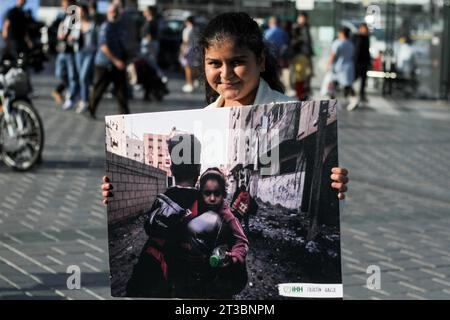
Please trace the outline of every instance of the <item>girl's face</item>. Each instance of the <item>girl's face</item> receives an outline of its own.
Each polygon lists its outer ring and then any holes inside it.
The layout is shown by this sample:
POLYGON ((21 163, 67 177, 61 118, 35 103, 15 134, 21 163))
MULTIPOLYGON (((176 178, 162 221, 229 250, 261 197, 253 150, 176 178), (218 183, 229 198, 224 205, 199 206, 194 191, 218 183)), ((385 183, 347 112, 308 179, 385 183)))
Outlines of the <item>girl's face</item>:
POLYGON ((207 180, 202 190, 202 194, 205 205, 206 204, 207 208, 211 210, 216 211, 219 209, 223 202, 224 198, 219 183, 215 180, 207 180))
POLYGON ((226 107, 231 106, 250 105, 254 103, 260 79, 260 73, 264 71, 265 61, 264 57, 257 58, 253 52, 247 48, 240 48, 235 45, 235 41, 228 39, 225 41, 215 43, 205 50, 205 69, 206 79, 211 88, 217 92, 224 98, 226 107))

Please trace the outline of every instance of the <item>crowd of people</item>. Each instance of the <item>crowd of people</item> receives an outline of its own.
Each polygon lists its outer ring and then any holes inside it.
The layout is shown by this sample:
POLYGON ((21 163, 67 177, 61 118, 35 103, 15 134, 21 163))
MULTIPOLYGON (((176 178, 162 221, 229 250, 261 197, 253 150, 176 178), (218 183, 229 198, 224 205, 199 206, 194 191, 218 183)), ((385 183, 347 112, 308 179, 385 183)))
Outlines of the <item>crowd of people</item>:
MULTIPOLYGON (((114 90, 111 91, 117 99, 120 113, 129 113, 128 100, 134 91, 130 79, 134 77, 144 92, 144 99, 149 100, 153 97, 160 101, 167 93, 167 78, 159 67, 157 62, 159 51, 159 29, 161 25, 161 17, 154 6, 147 7, 143 12, 143 22, 138 26, 127 14, 120 0, 111 2, 105 16, 98 13, 96 1, 61 0, 61 9, 54 22, 48 26, 48 54, 55 54, 55 77, 59 81, 52 94, 55 101, 64 110, 76 109, 77 113, 88 112, 94 119, 97 107, 110 84, 114 84, 114 90), (130 26, 135 29, 140 28, 140 34, 135 37, 131 34, 127 34, 130 26), (131 45, 135 38, 139 38, 140 44, 137 49, 131 45)), ((39 43, 40 54, 44 55, 41 40, 40 25, 33 18, 30 12, 24 9, 27 0, 17 0, 16 5, 7 12, 2 27, 2 38, 6 44, 1 53, 1 59, 16 59, 21 55, 26 58, 30 58, 39 43)))
POLYGON ((105 22, 97 12, 95 2, 91 1, 87 4, 81 4, 74 0, 61 0, 62 11, 56 22, 57 28, 57 39, 56 76, 60 82, 53 94, 57 103, 62 105, 63 110, 73 109, 77 104, 76 113, 82 113, 88 111, 91 117, 95 118, 97 108, 104 94, 113 83, 114 87, 113 93, 118 102, 120 114, 129 114, 129 98, 132 93, 132 89, 129 78, 135 78, 134 84, 141 84, 144 90, 144 99, 150 100, 152 93, 159 101, 168 91, 166 85, 167 80, 157 63, 159 49, 158 32, 160 24, 155 7, 147 7, 143 12, 144 21, 140 31, 140 44, 138 53, 132 51, 130 44, 130 35, 126 33, 129 22, 125 16, 124 10, 120 1, 114 1, 108 6, 105 22), (160 84, 158 90, 154 88, 156 84, 160 84))
MULTIPOLYGON (((311 80, 314 74, 313 58, 314 54, 313 45, 307 13, 303 12, 298 15, 296 23, 285 22, 283 27, 275 16, 268 19, 268 28, 264 34, 266 41, 271 44, 280 69, 280 77, 288 95, 294 95, 300 100, 306 100, 312 96, 311 80)), ((344 96, 350 98, 347 110, 354 110, 360 101, 367 102, 367 97, 365 91, 367 75, 367 71, 371 69, 372 59, 370 55, 369 29, 366 23, 361 23, 357 33, 351 37, 350 29, 344 27, 339 30, 338 37, 332 44, 325 79, 327 90, 322 94, 334 98, 339 87, 343 88, 344 96), (362 79, 358 97, 352 85, 358 78, 362 79)))
MULTIPOLYGON (((142 12, 142 22, 131 33, 129 27, 136 24, 133 18, 129 17, 120 0, 112 0, 105 16, 98 13, 96 0, 61 0, 61 10, 53 24, 49 27, 50 51, 55 53, 55 75, 59 82, 52 94, 57 104, 64 110, 76 109, 77 113, 88 112, 93 118, 105 92, 114 84, 114 90, 109 91, 116 97, 119 107, 118 112, 124 114, 129 113, 129 100, 136 85, 144 90, 143 98, 149 102, 153 98, 159 101, 168 93, 167 85, 168 79, 159 65, 161 45, 160 40, 164 19, 155 6, 146 7, 142 12), (134 39, 140 43, 136 48, 129 43, 134 39), (55 40, 50 36, 54 33, 55 40)), ((300 11, 295 22, 281 21, 275 16, 269 17, 263 36, 270 49, 268 53, 275 58, 277 73, 286 94, 301 100, 313 98, 312 79, 317 75, 323 78, 321 95, 334 98, 341 88, 344 96, 348 99, 347 110, 353 110, 362 102, 367 102, 366 87, 368 70, 383 71, 383 52, 372 58, 370 54, 369 27, 363 22, 353 36, 346 26, 339 30, 337 39, 331 45, 331 52, 324 75, 318 75, 312 62, 315 55, 308 14, 300 11), (356 92, 353 86, 359 78, 360 86, 356 92)), ((5 51, 8 56, 16 56, 21 52, 30 55, 37 45, 39 34, 31 25, 30 14, 23 10, 26 0, 17 0, 16 6, 7 12, 1 33, 7 45, 5 51)), ((180 89, 186 93, 192 93, 198 86, 202 77, 200 72, 203 62, 199 53, 198 41, 203 27, 198 25, 196 17, 190 16, 185 19, 185 25, 180 35, 180 44, 177 64, 181 67, 184 73, 185 82, 180 89)), ((413 73, 412 50, 408 41, 401 42, 396 48, 397 68, 410 78, 413 73)))

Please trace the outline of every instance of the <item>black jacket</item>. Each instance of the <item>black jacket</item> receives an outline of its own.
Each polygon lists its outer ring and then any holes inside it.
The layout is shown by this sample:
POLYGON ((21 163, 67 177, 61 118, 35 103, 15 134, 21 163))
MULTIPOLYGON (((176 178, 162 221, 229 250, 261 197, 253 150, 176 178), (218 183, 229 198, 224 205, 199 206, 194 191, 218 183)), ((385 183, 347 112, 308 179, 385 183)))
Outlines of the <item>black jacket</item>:
POLYGON ((369 49, 370 49, 370 41, 368 36, 360 34, 356 34, 353 39, 354 47, 355 47, 354 56, 354 60, 356 65, 362 65, 367 67, 370 66, 371 62, 371 57, 369 49))
MULTIPOLYGON (((126 286, 126 297, 170 297, 178 295, 173 290, 172 281, 166 278, 161 263, 151 254, 149 254, 150 247, 161 253, 166 265, 176 265, 172 262, 171 257, 176 255, 173 251, 181 236, 179 223, 185 213, 196 201, 200 199, 200 193, 197 189, 189 188, 171 187, 162 196, 158 196, 149 212, 144 225, 144 229, 149 236, 149 238, 142 250, 137 263, 133 268, 133 272, 126 286), (154 238, 166 241, 162 247, 154 238), (153 223, 155 218, 158 223, 153 223)), ((170 269, 170 279, 173 274, 177 274, 178 270, 170 269)))

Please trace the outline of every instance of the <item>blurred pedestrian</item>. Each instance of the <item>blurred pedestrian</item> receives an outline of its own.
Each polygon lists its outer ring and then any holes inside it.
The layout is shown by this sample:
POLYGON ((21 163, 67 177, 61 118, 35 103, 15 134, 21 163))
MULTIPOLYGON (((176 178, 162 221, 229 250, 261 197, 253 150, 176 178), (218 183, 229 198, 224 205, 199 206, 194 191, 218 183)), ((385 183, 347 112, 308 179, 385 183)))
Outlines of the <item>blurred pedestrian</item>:
POLYGON ((159 37, 159 23, 155 6, 149 6, 144 9, 143 13, 145 20, 144 24, 141 29, 141 39, 140 52, 142 57, 145 58, 152 68, 154 68, 160 78, 165 78, 163 73, 158 64, 158 60, 160 44, 159 37))
POLYGON ((73 34, 76 63, 79 77, 80 93, 80 100, 76 112, 81 113, 87 111, 89 103, 89 91, 93 76, 93 72, 94 60, 97 48, 97 27, 94 21, 92 21, 89 15, 89 8, 85 5, 80 5, 79 10, 80 20, 78 25, 73 34))
POLYGON ((270 49, 275 57, 278 64, 280 64, 280 60, 282 56, 282 53, 286 50, 289 45, 289 36, 286 31, 281 28, 278 18, 274 16, 269 18, 268 23, 269 28, 265 31, 264 35, 264 39, 270 44, 270 49))
POLYGON ((409 80, 413 79, 415 67, 414 50, 413 50, 411 38, 408 36, 403 36, 398 39, 394 46, 396 66, 396 70, 400 73, 400 77, 409 80))
POLYGON ((358 101, 353 87, 353 83, 355 79, 354 52, 354 46, 350 39, 350 29, 343 27, 339 30, 338 37, 332 44, 331 53, 328 64, 328 69, 332 70, 334 78, 343 89, 345 98, 349 98, 349 102, 347 106, 348 111, 354 110, 358 105, 358 101))
POLYGON ((16 0, 16 6, 9 10, 6 14, 5 19, 2 30, 2 35, 6 45, 5 56, 9 56, 9 57, 14 59, 18 57, 19 53, 27 54, 33 47, 33 43, 28 31, 28 23, 29 19, 24 9, 25 3, 26 5, 26 0, 16 0))
POLYGON ((371 64, 370 46, 369 31, 368 27, 366 23, 361 23, 359 26, 358 33, 353 37, 353 41, 355 48, 354 58, 355 68, 355 80, 361 78, 361 83, 359 93, 359 97, 360 101, 367 102, 367 99, 365 91, 367 76, 367 72, 370 68, 371 64))
POLYGON ((68 110, 74 107, 78 96, 78 78, 74 53, 72 32, 75 30, 75 23, 77 19, 74 16, 76 13, 75 7, 71 7, 78 3, 74 0, 62 0, 61 5, 63 12, 63 18, 58 27, 57 36, 57 52, 58 52, 55 63, 55 75, 60 82, 54 91, 53 96, 58 104, 64 100, 62 107, 63 110, 68 110), (68 91, 64 99, 63 95, 67 87, 68 91))
POLYGON ((90 99, 89 109, 91 117, 95 118, 96 109, 104 93, 110 84, 114 83, 116 97, 119 105, 119 113, 124 114, 129 114, 128 101, 126 65, 126 48, 124 43, 125 37, 121 24, 119 23, 120 17, 120 9, 119 5, 114 3, 109 5, 107 13, 107 21, 102 24, 99 33, 98 49, 95 58, 95 80, 93 92, 90 99))
POLYGON ((144 9, 143 14, 145 21, 141 29, 141 47, 143 41, 147 42, 153 48, 152 50, 157 58, 159 51, 159 24, 157 20, 156 14, 156 10, 154 6, 148 6, 144 9))
POLYGON ((194 89, 193 75, 194 59, 194 51, 197 34, 198 31, 195 25, 195 19, 192 15, 185 20, 185 27, 182 32, 182 43, 180 49, 180 53, 179 60, 184 69, 185 73, 185 78, 186 84, 182 87, 182 91, 186 93, 191 93, 194 89))
POLYGON ((104 15, 99 13, 98 10, 97 5, 97 1, 93 0, 89 0, 88 3, 88 7, 90 20, 94 22, 96 26, 101 26, 102 23, 105 22, 105 18, 104 15))
POLYGON ((295 95, 295 91, 292 89, 291 72, 290 63, 293 57, 293 53, 291 43, 291 39, 293 31, 293 26, 291 21, 284 21, 282 24, 282 29, 285 31, 289 38, 289 42, 281 49, 279 63, 280 69, 280 79, 285 89, 285 94, 291 96, 295 95))
POLYGON ((307 99, 311 92, 311 80, 314 75, 314 71, 313 58, 314 54, 313 47, 313 41, 310 32, 310 27, 308 19, 308 15, 306 12, 302 12, 297 16, 297 20, 292 29, 291 44, 291 48, 294 59, 292 62, 292 67, 296 72, 292 75, 296 77, 295 84, 297 96, 301 101, 307 99))
POLYGON ((311 60, 304 53, 298 52, 291 61, 290 70, 291 81, 295 90, 295 94, 300 101, 304 101, 307 100, 311 92, 311 86, 310 84, 312 76, 312 69, 311 60))

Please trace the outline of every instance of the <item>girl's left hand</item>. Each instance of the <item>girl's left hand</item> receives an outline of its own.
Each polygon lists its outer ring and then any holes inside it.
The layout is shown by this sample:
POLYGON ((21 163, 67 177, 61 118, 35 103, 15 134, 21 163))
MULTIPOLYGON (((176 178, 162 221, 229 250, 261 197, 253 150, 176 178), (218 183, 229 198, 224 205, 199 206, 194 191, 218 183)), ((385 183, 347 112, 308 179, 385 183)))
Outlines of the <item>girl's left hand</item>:
POLYGON ((222 266, 225 267, 226 267, 230 265, 231 264, 236 264, 237 262, 237 258, 233 256, 232 256, 231 252, 226 252, 226 254, 228 257, 228 262, 222 266))
POLYGON ((332 188, 336 189, 340 192, 338 194, 338 199, 341 200, 345 199, 345 193, 347 190, 347 184, 349 180, 350 179, 346 176, 348 175, 348 170, 344 168, 339 167, 335 167, 330 171, 332 172, 331 177, 332 181, 333 179, 332 185, 331 183, 332 188))

